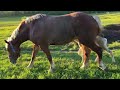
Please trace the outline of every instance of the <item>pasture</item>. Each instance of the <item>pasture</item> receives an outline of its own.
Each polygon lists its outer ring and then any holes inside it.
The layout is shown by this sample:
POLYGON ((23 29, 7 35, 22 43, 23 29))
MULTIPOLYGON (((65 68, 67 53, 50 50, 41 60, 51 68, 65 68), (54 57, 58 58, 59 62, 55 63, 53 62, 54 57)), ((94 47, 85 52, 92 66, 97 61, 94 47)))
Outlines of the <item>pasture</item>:
MULTIPOLYGON (((29 41, 26 42, 21 45, 21 57, 17 60, 17 64, 15 65, 14 65, 9 62, 8 55, 7 51, 5 51, 5 45, 4 40, 8 38, 6 37, 9 37, 13 31, 18 25, 25 16, 20 16, 22 17, 6 17, 0 18, 0 79, 120 79, 120 43, 118 42, 113 42, 109 44, 108 45, 111 50, 112 50, 116 60, 116 63, 112 63, 112 61, 108 53, 107 52, 103 52, 103 60, 107 67, 108 67, 108 71, 106 72, 104 72, 98 69, 97 65, 94 61, 96 57, 96 55, 93 51, 91 54, 90 61, 90 67, 84 70, 80 69, 81 63, 82 58, 77 54, 78 46, 74 45, 71 43, 66 45, 58 46, 50 46, 51 54, 53 59, 55 63, 56 68, 54 73, 48 73, 49 65, 49 63, 44 53, 40 51, 39 52, 37 55, 33 68, 29 69, 27 66, 31 58, 32 48, 32 43, 29 41)), ((119 24, 120 22, 120 12, 115 12, 117 13, 107 13, 99 14, 100 17, 103 24, 103 26, 111 24, 119 24)))

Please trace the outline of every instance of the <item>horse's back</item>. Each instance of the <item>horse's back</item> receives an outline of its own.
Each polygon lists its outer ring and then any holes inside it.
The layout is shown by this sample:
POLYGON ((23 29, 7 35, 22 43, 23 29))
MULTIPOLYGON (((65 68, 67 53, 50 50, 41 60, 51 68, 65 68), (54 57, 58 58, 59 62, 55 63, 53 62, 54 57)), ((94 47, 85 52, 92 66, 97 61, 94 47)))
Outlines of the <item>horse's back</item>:
POLYGON ((88 37, 92 36, 88 33, 92 33, 92 32, 97 34, 98 32, 99 31, 94 32, 94 27, 97 27, 96 22, 92 17, 92 16, 86 14, 81 12, 73 12, 75 13, 65 14, 66 15, 50 16, 48 15, 43 18, 45 19, 41 19, 37 20, 37 21, 34 25, 34 29, 32 30, 31 37, 35 39, 34 40, 40 39, 41 41, 46 40, 50 45, 51 43, 58 44, 64 44, 69 42, 73 40, 74 38, 79 37, 83 38, 86 37, 87 33, 89 36, 88 37))

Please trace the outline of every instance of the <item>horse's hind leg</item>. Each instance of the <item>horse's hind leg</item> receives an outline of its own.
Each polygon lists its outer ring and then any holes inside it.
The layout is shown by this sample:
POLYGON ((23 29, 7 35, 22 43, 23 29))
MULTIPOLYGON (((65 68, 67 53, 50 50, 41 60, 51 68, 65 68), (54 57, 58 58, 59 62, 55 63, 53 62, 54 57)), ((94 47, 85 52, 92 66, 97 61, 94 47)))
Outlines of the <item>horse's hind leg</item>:
POLYGON ((31 60, 28 66, 26 67, 30 68, 34 67, 33 66, 36 55, 37 54, 39 50, 39 46, 35 45, 34 44, 33 48, 31 60))
POLYGON ((50 53, 50 51, 47 44, 43 44, 41 45, 40 46, 41 50, 43 50, 43 51, 46 55, 50 63, 50 72, 53 72, 53 70, 55 67, 53 60, 52 62, 52 57, 50 53))
POLYGON ((89 61, 91 50, 87 47, 81 44, 80 47, 79 51, 80 50, 81 50, 82 56, 82 64, 81 68, 85 68, 89 66, 89 61))
MULTIPOLYGON (((107 39, 105 38, 103 38, 99 36, 96 38, 96 43, 104 50, 105 50, 110 54, 112 58, 112 62, 115 62, 114 56, 112 52, 107 46, 107 39)), ((95 60, 96 62, 98 60, 98 56, 95 60)))
POLYGON ((111 50, 109 51, 111 52, 109 52, 112 58, 112 62, 116 62, 113 54, 111 50))
POLYGON ((103 70, 107 69, 105 68, 107 67, 103 64, 102 59, 102 48, 98 46, 93 42, 92 41, 89 45, 85 45, 87 46, 92 50, 97 53, 98 59, 98 67, 102 69, 103 70))
POLYGON ((102 42, 104 43, 100 46, 110 54, 112 58, 112 62, 115 62, 114 56, 112 52, 107 46, 107 39, 106 38, 102 38, 101 41, 102 42), (103 46, 102 47, 102 45, 103 45, 103 46))

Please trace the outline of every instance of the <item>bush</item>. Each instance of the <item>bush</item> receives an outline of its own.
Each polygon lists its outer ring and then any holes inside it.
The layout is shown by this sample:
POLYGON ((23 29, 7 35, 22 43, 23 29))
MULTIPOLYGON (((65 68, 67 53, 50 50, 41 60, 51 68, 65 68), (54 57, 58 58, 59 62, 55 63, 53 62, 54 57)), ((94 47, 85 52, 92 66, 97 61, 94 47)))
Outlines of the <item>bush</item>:
MULTIPOLYGON (((50 14, 53 15, 58 15, 70 13, 75 11, 0 11, 0 17, 4 17, 13 16, 20 16, 27 15, 31 15, 39 13, 42 13, 50 15, 50 14)), ((106 11, 81 11, 84 12, 89 13, 93 13, 97 14, 98 13, 102 13, 106 11)))

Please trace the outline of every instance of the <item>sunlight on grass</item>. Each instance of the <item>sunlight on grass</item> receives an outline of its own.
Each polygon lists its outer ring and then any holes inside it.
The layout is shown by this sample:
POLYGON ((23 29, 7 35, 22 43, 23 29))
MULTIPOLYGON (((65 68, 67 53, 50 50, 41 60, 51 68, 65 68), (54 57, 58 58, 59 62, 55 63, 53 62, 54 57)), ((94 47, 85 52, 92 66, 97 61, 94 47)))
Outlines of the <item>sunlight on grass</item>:
MULTIPOLYGON (((107 52, 103 52, 103 61, 106 65, 108 67, 108 71, 106 72, 104 72, 98 69, 97 65, 94 61, 96 57, 96 55, 93 51, 91 54, 90 59, 90 67, 84 70, 82 69, 80 69, 82 58, 78 55, 77 54, 78 47, 71 43, 66 45, 56 46, 50 46, 51 54, 56 67, 54 73, 48 73, 48 72, 50 65, 48 60, 43 52, 39 52, 37 55, 33 68, 30 69, 26 67, 29 63, 31 58, 32 50, 32 42, 28 41, 23 43, 21 46, 21 57, 17 60, 17 64, 15 65, 14 65, 9 62, 8 55, 7 51, 5 51, 5 45, 4 40, 8 38, 11 34, 13 31, 21 21, 23 19, 27 17, 25 16, 21 17, 8 17, 0 18, 0 79, 120 79, 120 42, 114 42, 108 45, 111 50, 112 50, 116 60, 116 63, 112 63, 112 62, 111 58, 107 52), (67 52, 61 52, 65 50, 67 52), (52 52, 55 51, 57 52, 52 52)), ((104 13, 98 14, 100 17, 104 26, 110 24, 116 24, 120 23, 120 12, 115 12, 117 13, 104 13)))
POLYGON ((100 16, 101 21, 103 26, 111 24, 119 24, 120 22, 120 12, 116 12, 118 13, 109 14, 111 13, 107 14, 108 13, 101 15, 97 15, 100 16))

